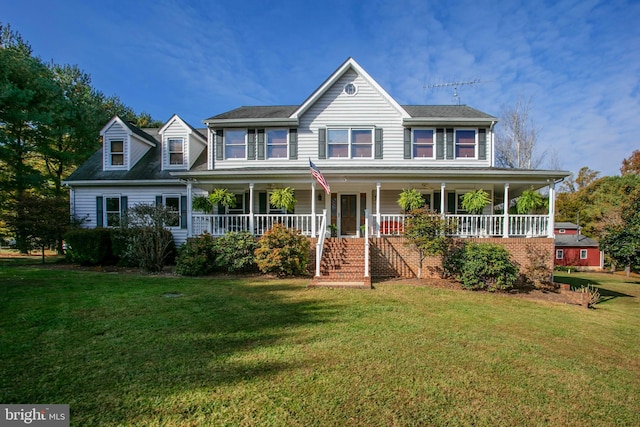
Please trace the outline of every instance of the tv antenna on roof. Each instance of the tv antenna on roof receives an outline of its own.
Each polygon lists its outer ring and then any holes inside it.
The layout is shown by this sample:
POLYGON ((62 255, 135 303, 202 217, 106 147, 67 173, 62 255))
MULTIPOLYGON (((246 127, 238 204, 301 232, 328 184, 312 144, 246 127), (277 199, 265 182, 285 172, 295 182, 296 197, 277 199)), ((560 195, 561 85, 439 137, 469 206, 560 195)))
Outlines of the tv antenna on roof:
POLYGON ((447 87, 453 87, 453 94, 454 102, 458 105, 460 105, 460 97, 458 94, 458 86, 479 84, 485 82, 481 82, 480 79, 475 79, 470 81, 448 82, 423 86, 423 88, 427 89, 447 87))

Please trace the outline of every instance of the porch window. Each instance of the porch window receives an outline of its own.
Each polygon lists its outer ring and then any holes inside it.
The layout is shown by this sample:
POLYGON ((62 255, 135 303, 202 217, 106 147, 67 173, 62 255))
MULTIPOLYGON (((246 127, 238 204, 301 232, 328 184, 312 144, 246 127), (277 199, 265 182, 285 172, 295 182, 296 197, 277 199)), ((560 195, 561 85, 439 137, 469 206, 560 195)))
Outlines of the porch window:
POLYGON ((581 251, 580 249, 580 259, 587 259, 588 255, 588 251, 586 249, 582 249, 581 251))
POLYGON ((172 210, 176 214, 168 221, 166 225, 170 227, 180 227, 180 201, 181 197, 178 195, 164 195, 163 198, 163 205, 172 210))
POLYGON ((560 260, 563 259, 564 252, 563 249, 557 249, 556 252, 556 259, 560 260))
POLYGON ((267 138, 267 158, 288 158, 288 152, 287 141, 288 131, 284 129, 276 129, 272 130, 266 130, 267 138))
POLYGON ((331 158, 372 158, 373 133, 373 129, 367 129, 349 128, 347 129, 327 129, 328 157, 331 158))
POLYGON ((455 130, 455 158, 475 158, 476 136, 476 130, 455 130))
POLYGON ((111 140, 109 144, 110 154, 110 166, 124 166, 124 140, 111 140))
POLYGON ((413 147, 413 158, 434 158, 434 135, 435 133, 433 129, 413 129, 412 143, 413 147))
POLYGON ((121 201, 120 196, 105 196, 105 227, 116 227, 120 225, 121 217, 121 207, 120 203, 121 201))
POLYGON ((246 159, 246 130, 226 130, 224 134, 225 146, 225 159, 246 159))
POLYGON ((227 213, 230 214, 244 214, 245 210, 244 201, 245 203, 245 194, 243 193, 241 194, 234 194, 235 200, 235 206, 232 208, 227 208, 227 213))
POLYGON ((172 138, 168 140, 169 165, 178 165, 182 166, 184 162, 184 144, 182 138, 172 138))

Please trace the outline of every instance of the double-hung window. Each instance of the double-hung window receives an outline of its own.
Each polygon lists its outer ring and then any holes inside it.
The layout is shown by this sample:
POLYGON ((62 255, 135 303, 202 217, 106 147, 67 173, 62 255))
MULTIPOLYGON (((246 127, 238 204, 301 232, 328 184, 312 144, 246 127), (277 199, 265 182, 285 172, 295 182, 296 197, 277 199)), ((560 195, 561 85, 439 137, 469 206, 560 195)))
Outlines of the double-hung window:
POLYGON ((413 147, 413 158, 434 158, 434 129, 413 129, 412 143, 413 147))
POLYGON ((346 129, 327 129, 328 158, 372 158, 373 129, 351 128, 346 129))
POLYGON ((455 130, 455 158, 476 158, 476 130, 455 130))
POLYGON ((110 166, 124 166, 124 140, 110 140, 109 144, 110 156, 110 166))
POLYGON ((179 166, 183 165, 184 161, 184 142, 182 138, 168 138, 168 144, 169 164, 172 166, 179 166))
POLYGON ((164 206, 170 209, 174 214, 169 219, 166 224, 167 226, 172 227, 180 227, 180 212, 181 214, 180 205, 180 201, 181 197, 178 195, 163 195, 163 202, 164 206))
POLYGON ((246 159, 246 130, 226 130, 224 134, 225 144, 225 159, 246 159))
POLYGON ((580 259, 585 260, 583 259, 587 259, 588 255, 588 251, 585 249, 581 249, 580 252, 580 259))
POLYGON ((105 202, 105 227, 116 227, 120 225, 121 217, 121 200, 120 196, 105 196, 104 200, 105 202))
POLYGON ((288 158, 288 148, 287 143, 288 131, 284 129, 273 129, 266 131, 267 149, 267 158, 288 158))
POLYGON ((556 252, 556 259, 560 260, 563 259, 564 255, 564 250, 562 249, 557 249, 556 252))

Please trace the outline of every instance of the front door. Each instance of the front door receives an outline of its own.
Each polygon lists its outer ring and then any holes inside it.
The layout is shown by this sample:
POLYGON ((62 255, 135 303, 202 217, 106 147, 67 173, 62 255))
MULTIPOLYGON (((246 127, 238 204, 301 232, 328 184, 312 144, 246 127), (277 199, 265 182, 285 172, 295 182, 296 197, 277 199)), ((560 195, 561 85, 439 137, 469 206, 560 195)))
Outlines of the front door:
POLYGON ((340 206, 341 210, 340 229, 340 235, 348 235, 352 236, 357 234, 357 195, 340 195, 340 206))

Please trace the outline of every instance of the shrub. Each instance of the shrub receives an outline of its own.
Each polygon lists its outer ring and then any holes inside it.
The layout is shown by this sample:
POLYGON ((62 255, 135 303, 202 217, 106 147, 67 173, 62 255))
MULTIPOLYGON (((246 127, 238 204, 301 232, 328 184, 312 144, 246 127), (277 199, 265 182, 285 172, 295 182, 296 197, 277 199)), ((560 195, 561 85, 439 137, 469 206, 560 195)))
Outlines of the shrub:
POLYGON ((71 262, 83 265, 108 265, 115 264, 116 260, 112 252, 112 230, 107 228, 98 228, 88 229, 80 228, 68 231, 65 235, 65 240, 67 244, 66 259, 71 262))
POLYGON ((309 258, 309 241, 296 230, 289 229, 279 224, 275 224, 272 228, 265 233, 259 240, 258 247, 255 251, 257 267, 264 273, 272 273, 279 276, 292 275, 300 275, 306 273, 306 270, 309 258))
POLYGON ((217 251, 217 243, 215 238, 208 234, 205 234, 198 237, 189 239, 179 249, 176 264, 176 273, 189 276, 197 276, 209 274, 214 271, 217 251))
POLYGON ((462 286, 468 289, 496 291, 510 289, 515 283, 518 276, 518 268, 510 259, 508 251, 500 245, 483 243, 479 244, 469 243, 451 251, 448 260, 442 265, 446 265, 445 270, 461 282, 462 286))
POLYGON ((257 267, 254 253, 258 246, 256 238, 248 232, 231 232, 217 239, 216 246, 217 250, 215 262, 217 268, 231 273, 236 272, 245 272, 256 271, 257 267))
POLYGON ((571 289, 576 292, 585 294, 587 301, 588 307, 592 307, 599 302, 601 297, 598 289, 590 284, 577 288, 571 289))

